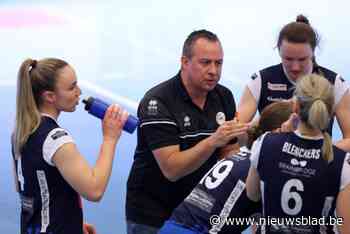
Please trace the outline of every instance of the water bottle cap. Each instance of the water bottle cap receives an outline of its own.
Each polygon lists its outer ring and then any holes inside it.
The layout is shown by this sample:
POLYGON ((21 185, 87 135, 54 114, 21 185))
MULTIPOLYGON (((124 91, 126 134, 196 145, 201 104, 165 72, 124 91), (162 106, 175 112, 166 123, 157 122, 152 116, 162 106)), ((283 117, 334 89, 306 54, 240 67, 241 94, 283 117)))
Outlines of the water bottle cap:
POLYGON ((92 97, 88 97, 87 99, 83 99, 82 101, 85 105, 85 108, 83 108, 87 111, 89 111, 94 100, 94 98, 92 97))

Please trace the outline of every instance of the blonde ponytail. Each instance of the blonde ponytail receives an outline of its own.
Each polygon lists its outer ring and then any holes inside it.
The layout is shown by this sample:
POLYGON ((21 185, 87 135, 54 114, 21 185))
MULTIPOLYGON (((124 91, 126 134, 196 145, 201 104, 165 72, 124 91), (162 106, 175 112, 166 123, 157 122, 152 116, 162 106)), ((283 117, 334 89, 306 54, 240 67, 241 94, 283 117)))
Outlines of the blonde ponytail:
POLYGON ((18 73, 17 82, 16 112, 14 135, 14 149, 16 157, 20 156, 22 148, 32 133, 37 130, 41 120, 41 115, 39 109, 42 102, 41 96, 45 90, 54 91, 57 76, 62 68, 68 65, 68 63, 62 60, 53 58, 49 58, 38 61, 31 59, 26 59, 21 65, 18 73))
POLYGON ((32 69, 34 69, 36 64, 35 60, 27 59, 22 64, 19 70, 17 80, 17 88, 16 107, 15 134, 15 138, 14 145, 15 155, 20 155, 21 148, 26 142, 31 134, 36 130, 40 123, 40 113, 36 104, 33 93, 30 73, 32 69))
POLYGON ((323 132, 324 140, 322 148, 322 153, 325 160, 329 162, 333 160, 333 148, 331 139, 328 133, 325 132, 329 124, 331 118, 333 114, 334 100, 334 90, 332 85, 324 77, 314 74, 313 74, 302 77, 297 83, 295 94, 300 105, 300 113, 299 113, 301 121, 308 127, 311 129, 317 129, 323 132))

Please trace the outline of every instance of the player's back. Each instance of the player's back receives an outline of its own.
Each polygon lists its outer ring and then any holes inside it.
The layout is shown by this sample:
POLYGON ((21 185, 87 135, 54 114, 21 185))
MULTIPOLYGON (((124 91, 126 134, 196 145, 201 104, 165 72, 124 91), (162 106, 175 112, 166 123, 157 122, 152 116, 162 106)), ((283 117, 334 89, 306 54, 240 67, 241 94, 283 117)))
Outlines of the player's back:
POLYGON ((322 150, 323 142, 323 138, 313 139, 304 137, 298 132, 294 133, 274 134, 266 134, 260 141, 261 147, 257 166, 261 182, 261 190, 263 201, 263 209, 264 217, 275 218, 285 218, 274 221, 280 221, 275 225, 270 225, 266 226, 267 233, 271 232, 286 233, 302 232, 303 233, 319 233, 320 226, 311 224, 308 220, 314 220, 313 224, 317 224, 316 220, 324 216, 328 216, 340 189, 342 169, 346 153, 338 148, 333 147, 334 155, 333 161, 329 163, 323 159, 322 150), (295 222, 291 225, 287 225, 287 222, 295 222))
POLYGON ((201 232, 206 233, 210 232, 214 233, 218 232, 223 233, 239 233, 245 229, 248 225, 226 225, 220 222, 214 225, 210 223, 211 217, 220 217, 221 222, 227 218, 248 217, 255 213, 260 212, 261 203, 256 203, 249 200, 246 195, 245 184, 246 179, 250 165, 249 157, 251 153, 246 149, 241 149, 240 152, 226 159, 219 161, 202 179, 187 198, 174 210, 171 220, 189 228, 193 228, 201 232))

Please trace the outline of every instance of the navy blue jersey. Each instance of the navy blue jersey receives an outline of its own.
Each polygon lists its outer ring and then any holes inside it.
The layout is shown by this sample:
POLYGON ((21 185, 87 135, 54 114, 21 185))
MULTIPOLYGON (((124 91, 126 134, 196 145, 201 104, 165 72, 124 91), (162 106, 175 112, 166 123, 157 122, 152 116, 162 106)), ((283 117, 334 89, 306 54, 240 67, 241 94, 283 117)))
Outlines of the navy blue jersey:
POLYGON ((172 215, 171 220, 184 226, 190 228, 194 228, 203 233, 239 233, 246 229, 248 225, 226 225, 222 222, 216 225, 210 225, 210 219, 213 215, 220 216, 221 220, 228 218, 241 217, 246 218, 255 213, 260 212, 261 205, 260 202, 253 202, 247 198, 245 187, 245 183, 250 165, 249 157, 250 152, 245 149, 227 159, 220 161, 206 174, 195 188, 175 210, 172 215))
POLYGON ((42 116, 40 125, 36 131, 31 135, 22 149, 19 157, 15 161, 21 204, 21 234, 37 234, 41 233, 54 234, 82 234, 83 219, 82 214, 82 210, 80 197, 64 179, 52 161, 52 158, 55 153, 62 145, 74 141, 67 131, 59 127, 55 120, 47 116, 42 116))
MULTIPOLYGON (((248 85, 248 87, 257 102, 257 106, 260 113, 266 106, 274 102, 283 100, 287 100, 293 97, 293 93, 295 89, 295 82, 288 79, 284 72, 282 64, 278 64, 264 69, 252 75, 251 80, 248 85)), ((320 66, 317 66, 313 72, 323 76, 334 86, 335 94, 335 105, 337 105, 341 99, 348 89, 348 87, 341 76, 330 70, 320 66)), ((329 126, 328 131, 331 135, 332 131, 333 117, 329 126)))
MULTIPOLYGON (((345 158, 348 157, 345 152, 333 146, 334 158, 332 162, 328 163, 322 157, 322 151, 323 139, 307 138, 303 136, 298 132, 293 132, 289 133, 277 134, 269 133, 264 135, 257 141, 253 145, 251 158, 252 164, 258 171, 260 178, 261 191, 263 203, 263 217, 291 218, 302 217, 319 218, 329 216, 331 210, 335 203, 338 193, 343 187, 349 183, 349 165, 345 158)), ((315 225, 287 225, 266 225, 266 233, 320 233, 320 229, 325 228, 315 225)))

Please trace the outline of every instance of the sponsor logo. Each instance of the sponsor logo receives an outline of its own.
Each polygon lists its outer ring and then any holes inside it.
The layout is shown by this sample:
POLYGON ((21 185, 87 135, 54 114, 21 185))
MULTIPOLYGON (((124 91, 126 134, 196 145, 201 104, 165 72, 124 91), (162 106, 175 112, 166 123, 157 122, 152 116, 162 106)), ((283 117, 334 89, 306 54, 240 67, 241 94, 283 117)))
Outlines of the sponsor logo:
POLYGON ((287 85, 285 84, 272 83, 268 82, 267 84, 267 88, 270 90, 275 91, 287 91, 287 85))
POLYGON ((300 167, 298 166, 289 165, 289 164, 283 162, 279 162, 279 164, 278 165, 282 172, 283 172, 290 175, 295 176, 301 176, 309 178, 316 175, 316 169, 300 167))
POLYGON ((197 207, 198 208, 207 212, 210 213, 213 207, 216 200, 215 199, 212 195, 198 188, 196 188, 186 197, 185 202, 197 207))
POLYGON ((31 213, 29 214, 33 214, 34 210, 34 198, 30 197, 27 197, 22 195, 20 196, 21 202, 22 210, 31 213))
POLYGON ((273 97, 269 96, 268 95, 267 100, 271 102, 276 102, 288 100, 289 99, 285 99, 281 97, 273 97))
POLYGON ((305 167, 307 165, 307 161, 303 160, 302 161, 298 161, 298 160, 294 158, 292 159, 291 160, 291 165, 296 166, 305 167))
POLYGON ((189 121, 191 121, 190 117, 186 115, 184 118, 184 127, 190 127, 191 126, 191 122, 189 121))
POLYGON ((158 113, 158 105, 157 100, 150 100, 148 104, 147 111, 148 109, 148 115, 157 115, 158 113))
POLYGON ((63 130, 60 130, 56 132, 50 137, 54 140, 56 140, 61 137, 68 135, 68 133, 67 132, 63 130))
POLYGON ((291 155, 299 158, 310 159, 319 159, 321 154, 321 149, 305 149, 292 144, 288 142, 285 142, 283 147, 281 151, 291 155))

